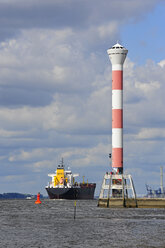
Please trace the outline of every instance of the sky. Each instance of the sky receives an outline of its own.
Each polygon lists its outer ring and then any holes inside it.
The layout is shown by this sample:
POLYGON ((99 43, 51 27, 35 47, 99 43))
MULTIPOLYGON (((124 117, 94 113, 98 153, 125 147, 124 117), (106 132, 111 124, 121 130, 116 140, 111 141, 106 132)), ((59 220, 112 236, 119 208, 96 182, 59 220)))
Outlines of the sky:
POLYGON ((164 30, 165 16, 165 1, 161 0, 74 0, 0 0, 0 193, 9 192, 15 192, 36 194, 38 191, 46 195, 45 187, 50 180, 47 173, 53 173, 63 157, 66 168, 70 167, 74 173, 79 173, 81 182, 84 175, 86 180, 97 183, 96 195, 99 195, 102 180, 105 172, 111 171, 111 162, 108 156, 111 151, 112 106, 111 87, 112 68, 106 50, 118 42, 128 49, 128 53, 124 66, 124 171, 132 175, 137 194, 142 195, 146 194, 145 183, 150 184, 154 188, 160 187, 160 166, 165 166, 165 110, 164 106, 165 86, 165 34, 164 30))

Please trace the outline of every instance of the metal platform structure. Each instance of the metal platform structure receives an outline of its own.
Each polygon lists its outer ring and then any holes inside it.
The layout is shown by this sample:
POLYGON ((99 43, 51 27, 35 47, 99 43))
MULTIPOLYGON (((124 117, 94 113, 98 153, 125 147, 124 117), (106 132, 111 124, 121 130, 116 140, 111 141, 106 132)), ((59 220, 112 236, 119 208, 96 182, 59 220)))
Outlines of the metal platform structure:
MULTIPOLYGON (((109 208, 165 208, 165 198, 161 196, 163 195, 158 196, 158 194, 154 195, 155 197, 152 197, 148 195, 147 197, 139 198, 136 197, 136 193, 135 189, 131 175, 127 174, 120 174, 113 172, 108 172, 104 175, 102 185, 98 202, 98 207, 109 208)), ((162 189, 159 189, 160 193, 162 189)), ((153 191, 152 193, 151 191, 152 195, 153 196, 153 191)), ((163 184, 160 185, 163 186, 163 184)))
POLYGON ((112 172, 108 173, 108 172, 104 175, 101 189, 99 199, 104 199, 117 198, 121 198, 125 199, 126 198, 132 198, 136 200, 136 193, 132 178, 132 176, 128 174, 113 174, 112 172))

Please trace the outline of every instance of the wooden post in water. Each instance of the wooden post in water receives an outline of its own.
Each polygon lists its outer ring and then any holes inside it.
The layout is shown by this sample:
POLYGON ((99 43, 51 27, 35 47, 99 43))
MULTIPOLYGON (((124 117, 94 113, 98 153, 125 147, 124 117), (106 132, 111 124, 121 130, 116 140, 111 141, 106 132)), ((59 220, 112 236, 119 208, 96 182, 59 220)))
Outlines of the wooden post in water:
POLYGON ((75 199, 74 206, 74 221, 76 218, 76 201, 75 199))
POLYGON ((122 193, 123 203, 123 207, 126 207, 125 198, 125 188, 124 185, 125 187, 124 182, 123 173, 122 175, 122 193))

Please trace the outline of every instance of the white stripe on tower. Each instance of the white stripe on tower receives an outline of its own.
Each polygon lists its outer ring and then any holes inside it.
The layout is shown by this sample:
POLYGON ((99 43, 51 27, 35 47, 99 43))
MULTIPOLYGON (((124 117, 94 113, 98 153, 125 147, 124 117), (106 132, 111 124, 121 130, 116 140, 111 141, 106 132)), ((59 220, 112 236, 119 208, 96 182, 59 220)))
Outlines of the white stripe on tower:
POLYGON ((127 54, 128 50, 127 50, 119 44, 117 44, 111 48, 107 51, 112 64, 112 167, 121 170, 121 173, 123 170, 123 64, 127 54))
POLYGON ((123 71, 121 67, 120 70, 114 70, 113 66, 112 68, 112 167, 116 168, 120 168, 123 167, 123 71))

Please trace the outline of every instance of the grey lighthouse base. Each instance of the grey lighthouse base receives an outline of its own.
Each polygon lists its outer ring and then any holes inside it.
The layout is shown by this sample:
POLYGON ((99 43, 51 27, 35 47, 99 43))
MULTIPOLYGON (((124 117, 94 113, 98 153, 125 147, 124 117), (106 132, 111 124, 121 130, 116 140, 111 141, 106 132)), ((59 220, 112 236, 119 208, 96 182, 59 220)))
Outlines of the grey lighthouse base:
POLYGON ((120 198, 113 198, 109 199, 103 198, 98 200, 98 207, 109 208, 165 208, 165 198, 136 198, 136 200, 132 198, 124 199, 124 200, 120 198))

